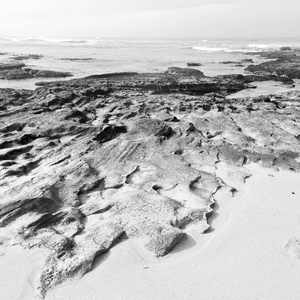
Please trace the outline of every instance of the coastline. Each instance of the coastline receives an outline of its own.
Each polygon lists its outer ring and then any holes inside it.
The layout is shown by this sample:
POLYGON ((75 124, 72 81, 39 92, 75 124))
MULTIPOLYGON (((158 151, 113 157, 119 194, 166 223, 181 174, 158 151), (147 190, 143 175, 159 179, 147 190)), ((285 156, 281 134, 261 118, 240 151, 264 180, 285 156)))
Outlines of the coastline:
MULTIPOLYGON (((1 89, 0 134, 1 189, 0 224, 0 264, 3 270, 1 280, 6 283, 0 292, 14 299, 84 299, 133 299, 216 299, 294 299, 300 292, 295 282, 299 279, 300 269, 297 244, 288 242, 300 238, 299 197, 300 162, 299 83, 299 62, 287 50, 274 52, 270 51, 265 55, 286 55, 293 66, 287 68, 281 59, 263 59, 257 63, 249 62, 238 69, 253 68, 253 73, 206 75, 201 66, 193 68, 170 67, 163 72, 147 73, 117 73, 49 82, 42 82, 36 90, 1 89), (23 259, 21 265, 15 262, 23 259)), ((235 62, 224 61, 225 69, 231 68, 236 72, 235 62)))

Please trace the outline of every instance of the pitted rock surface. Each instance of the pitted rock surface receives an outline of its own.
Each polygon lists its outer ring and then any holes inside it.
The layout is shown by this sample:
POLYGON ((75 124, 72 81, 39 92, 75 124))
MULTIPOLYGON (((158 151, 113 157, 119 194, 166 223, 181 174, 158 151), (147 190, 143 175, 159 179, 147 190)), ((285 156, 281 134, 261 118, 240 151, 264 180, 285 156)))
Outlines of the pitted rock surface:
POLYGON ((232 77, 207 78, 191 74, 136 74, 128 73, 62 82, 45 83, 34 91, 4 89, 0 91, 0 103, 4 108, 0 113, 0 207, 1 249, 19 244, 25 248, 39 247, 45 249, 48 254, 36 289, 41 296, 45 296, 48 290, 70 278, 79 278, 91 269, 95 257, 117 245, 118 239, 135 239, 156 256, 164 256, 186 237, 185 229, 188 224, 197 223, 201 232, 207 232, 210 226, 208 219, 213 212, 214 194, 222 188, 232 194, 239 189, 231 184, 232 173, 243 182, 251 175, 245 167, 250 161, 269 167, 300 171, 300 92, 295 92, 274 96, 239 99, 226 99, 225 94, 248 87, 243 81, 232 77))

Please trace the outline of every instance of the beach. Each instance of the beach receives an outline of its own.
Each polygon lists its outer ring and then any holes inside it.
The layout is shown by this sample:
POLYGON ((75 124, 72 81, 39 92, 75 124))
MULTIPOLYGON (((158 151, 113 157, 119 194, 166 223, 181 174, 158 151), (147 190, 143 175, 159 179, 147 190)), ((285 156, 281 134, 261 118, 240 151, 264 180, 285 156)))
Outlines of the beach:
POLYGON ((256 41, 228 40, 167 41, 94 39, 76 40, 14 39, 2 38, 0 60, 0 227, 0 299, 112 299, 205 299, 297 299, 300 292, 300 203, 300 141, 299 103, 300 99, 300 63, 299 40, 256 41))

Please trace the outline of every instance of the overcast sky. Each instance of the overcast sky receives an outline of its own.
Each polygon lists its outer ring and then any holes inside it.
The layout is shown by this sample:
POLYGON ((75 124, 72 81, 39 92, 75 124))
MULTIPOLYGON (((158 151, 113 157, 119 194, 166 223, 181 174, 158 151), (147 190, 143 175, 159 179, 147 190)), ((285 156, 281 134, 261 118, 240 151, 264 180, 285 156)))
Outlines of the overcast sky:
POLYGON ((198 38, 243 37, 300 37, 300 0, 154 0, 24 0, 0 0, 0 36, 36 37, 57 38, 110 37, 133 38, 198 38))

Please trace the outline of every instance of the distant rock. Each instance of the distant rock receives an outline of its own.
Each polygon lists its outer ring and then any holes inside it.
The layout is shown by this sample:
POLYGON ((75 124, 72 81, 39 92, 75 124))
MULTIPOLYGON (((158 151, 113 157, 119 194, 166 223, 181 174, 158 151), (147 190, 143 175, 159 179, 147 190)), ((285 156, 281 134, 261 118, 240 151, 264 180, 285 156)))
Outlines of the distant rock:
POLYGON ((251 59, 243 59, 239 62, 240 61, 223 61, 218 63, 221 64, 229 64, 239 67, 243 66, 243 63, 253 63, 253 60, 251 59))
POLYGON ((62 58, 59 60, 72 61, 92 61, 96 59, 94 58, 62 58))
POLYGON ((46 70, 31 70, 30 73, 36 78, 56 78, 69 77, 74 76, 69 72, 54 71, 46 70))
POLYGON ((236 64, 239 62, 235 61, 223 61, 219 62, 219 64, 236 64))
POLYGON ((29 68, 16 68, 12 69, 0 70, 0 79, 11 80, 23 80, 33 78, 59 78, 68 77, 72 76, 72 74, 68 72, 51 71, 47 70, 36 70, 29 68))
POLYGON ((241 62, 244 63, 253 63, 253 59, 242 59, 241 62))
POLYGON ((10 59, 17 60, 19 61, 32 59, 33 60, 41 59, 43 57, 42 55, 32 54, 29 54, 25 55, 20 55, 11 57, 10 59))
POLYGON ((282 51, 291 51, 292 49, 293 48, 286 46, 284 46, 279 49, 282 51))
MULTIPOLYGON (((179 68, 170 68, 172 73, 167 72, 165 73, 140 73, 142 74, 128 72, 118 73, 112 73, 89 76, 78 81, 80 85, 83 84, 87 84, 91 81, 103 82, 101 88, 97 87, 95 90, 95 94, 107 95, 111 93, 114 88, 118 88, 120 87, 142 92, 146 91, 156 94, 162 94, 177 93, 179 92, 196 95, 202 95, 206 93, 216 92, 223 94, 238 91, 245 88, 249 88, 249 85, 240 80, 233 77, 222 76, 214 77, 205 77, 201 71, 193 69, 179 68)), ((58 85, 56 83, 44 82, 40 82, 36 85, 49 87, 58 85)))
POLYGON ((0 71, 7 70, 18 69, 20 69, 26 66, 24 65, 26 64, 17 62, 10 61, 6 61, 8 62, 0 62, 0 71))
POLYGON ((189 67, 193 67, 202 66, 202 64, 201 63, 193 62, 188 62, 187 65, 189 67))
POLYGON ((170 67, 169 67, 167 72, 170 74, 177 74, 187 76, 199 76, 203 77, 204 75, 202 71, 193 69, 188 68, 170 67))
POLYGON ((69 72, 52 71, 48 70, 36 70, 28 67, 22 62, 9 61, 5 61, 0 63, 0 79, 9 80, 22 80, 34 78, 60 78, 69 77, 73 75, 69 72))
POLYGON ((294 83, 294 81, 290 78, 285 76, 267 75, 245 75, 244 78, 246 83, 249 83, 257 81, 257 82, 268 81, 277 81, 281 82, 286 85, 293 85, 294 83))
POLYGON ((256 65, 250 65, 244 69, 257 75, 264 75, 262 76, 268 75, 285 76, 291 78, 300 79, 300 53, 292 50, 287 52, 283 51, 267 52, 260 53, 260 55, 267 58, 271 58, 276 60, 264 62, 260 64, 256 65))
POLYGON ((11 80, 20 80, 34 78, 30 73, 23 69, 10 69, 12 70, 8 70, 0 71, 0 79, 11 80))
POLYGON ((275 51, 270 51, 252 52, 247 52, 247 55, 258 55, 264 58, 270 59, 287 58, 295 57, 299 55, 300 54, 297 48, 296 50, 282 51, 281 50, 275 51))
POLYGON ((136 72, 114 72, 116 73, 111 73, 99 74, 91 75, 84 78, 85 79, 92 80, 90 79, 95 79, 108 78, 115 77, 132 76, 140 74, 136 72))

